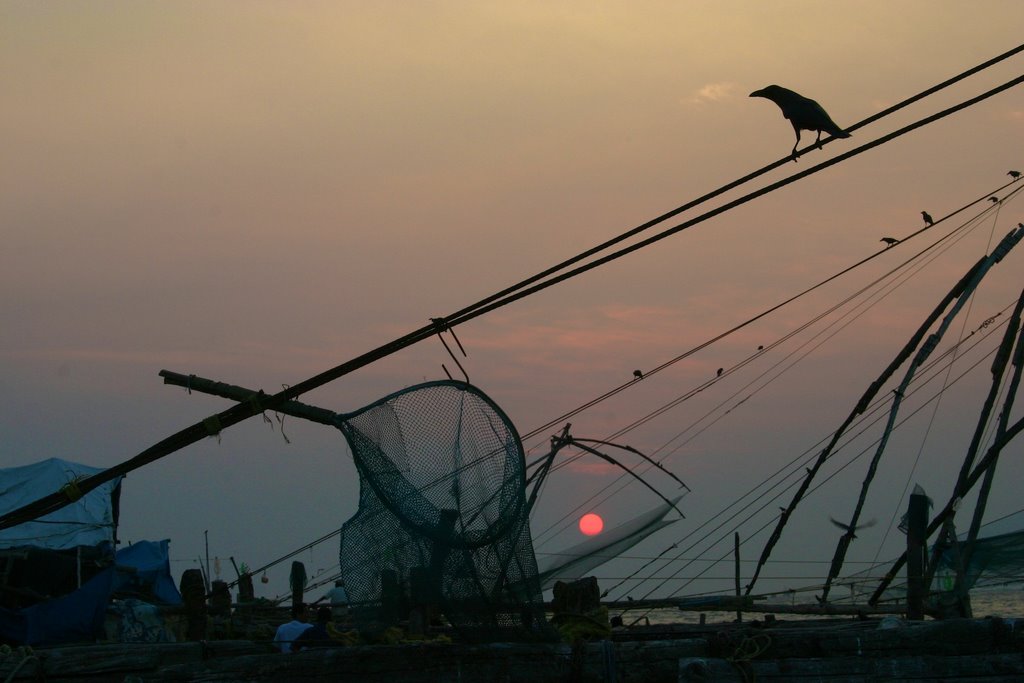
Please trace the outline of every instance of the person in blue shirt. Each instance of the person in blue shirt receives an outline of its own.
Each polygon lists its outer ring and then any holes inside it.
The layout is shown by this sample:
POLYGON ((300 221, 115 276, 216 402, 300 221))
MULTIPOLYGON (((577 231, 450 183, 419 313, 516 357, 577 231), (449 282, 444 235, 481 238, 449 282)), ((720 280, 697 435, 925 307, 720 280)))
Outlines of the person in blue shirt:
POLYGON ((327 607, 321 607, 317 609, 316 618, 316 622, 297 637, 291 645, 291 652, 297 652, 305 648, 318 647, 324 647, 332 643, 327 627, 332 618, 331 608, 327 607))
POLYGON ((273 640, 274 645, 283 653, 288 653, 292 651, 292 644, 303 632, 313 627, 307 621, 308 614, 305 604, 298 604, 292 606, 292 621, 285 623, 278 627, 273 640))

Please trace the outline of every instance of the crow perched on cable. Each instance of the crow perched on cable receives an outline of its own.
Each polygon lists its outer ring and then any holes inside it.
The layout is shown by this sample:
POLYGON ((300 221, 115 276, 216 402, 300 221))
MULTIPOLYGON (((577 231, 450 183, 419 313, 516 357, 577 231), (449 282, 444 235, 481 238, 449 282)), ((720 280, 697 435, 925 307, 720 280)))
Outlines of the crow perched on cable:
POLYGON ((762 97, 773 101, 782 111, 784 117, 790 121, 796 134, 796 140, 791 155, 795 162, 797 158, 796 151, 801 138, 801 130, 817 131, 816 146, 821 149, 820 137, 822 132, 826 132, 837 138, 850 138, 850 134, 841 129, 829 116, 825 110, 814 100, 804 97, 793 91, 777 85, 770 85, 751 93, 749 97, 762 97))
POLYGON ((1021 176, 1021 172, 1015 170, 1011 170, 1006 174, 1008 175, 1014 180, 1018 180, 1021 176))
POLYGON ((879 240, 885 243, 889 247, 893 246, 899 243, 900 240, 890 237, 884 237, 879 240))
POLYGON ((926 211, 922 211, 921 214, 926 225, 930 226, 934 224, 934 221, 930 215, 926 211))
POLYGON ((998 197, 992 196, 988 198, 988 202, 989 201, 995 204, 998 203, 999 203, 999 201, 998 197))
POLYGON ((635 379, 643 379, 643 374, 641 370, 638 369, 633 371, 633 375, 635 379))

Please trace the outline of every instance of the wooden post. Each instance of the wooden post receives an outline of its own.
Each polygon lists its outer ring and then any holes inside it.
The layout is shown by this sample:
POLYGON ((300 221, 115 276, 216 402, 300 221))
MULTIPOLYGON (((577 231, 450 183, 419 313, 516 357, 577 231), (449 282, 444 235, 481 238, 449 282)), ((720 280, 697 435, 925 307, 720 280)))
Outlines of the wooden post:
POLYGON ((927 553, 928 498, 920 487, 915 487, 914 493, 910 496, 908 508, 907 553, 907 617, 911 620, 924 620, 924 602, 927 591, 925 584, 925 568, 927 553))
POLYGON ((391 570, 382 570, 380 574, 381 586, 381 599, 380 612, 378 616, 380 623, 387 626, 395 624, 399 621, 400 615, 401 588, 397 571, 391 570))
POLYGON ((231 596, 226 582, 222 580, 213 580, 208 603, 208 614, 215 616, 226 617, 230 615, 231 605, 231 596))
POLYGON ((238 597, 237 601, 240 603, 251 603, 255 601, 253 578, 248 572, 243 572, 238 579, 238 597))
POLYGON ((737 622, 742 622, 742 607, 741 590, 740 567, 740 537, 738 532, 735 532, 734 537, 735 574, 735 592, 737 599, 737 609, 736 607, 737 622))
POLYGON ((289 580, 292 596, 292 604, 293 608, 303 604, 303 598, 307 577, 304 565, 301 561, 293 561, 291 568, 289 580))
POLYGON ((421 566, 410 567, 409 577, 410 597, 411 607, 408 632, 411 636, 421 636, 426 634, 431 619, 440 598, 437 588, 431 581, 429 569, 421 566))
POLYGON ((187 621, 186 636, 189 640, 196 641, 205 640, 207 632, 207 611, 205 583, 201 569, 187 569, 183 574, 180 581, 180 590, 185 608, 187 621))

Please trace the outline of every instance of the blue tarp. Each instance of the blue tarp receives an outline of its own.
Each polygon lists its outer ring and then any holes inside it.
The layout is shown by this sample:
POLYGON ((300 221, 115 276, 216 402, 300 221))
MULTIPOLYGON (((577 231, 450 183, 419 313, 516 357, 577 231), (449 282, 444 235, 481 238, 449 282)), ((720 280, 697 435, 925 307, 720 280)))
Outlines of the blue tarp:
POLYGON ((121 549, 116 552, 116 562, 118 566, 135 568, 135 575, 125 575, 120 590, 126 590, 136 584, 152 592, 158 601, 167 604, 182 604, 182 598, 170 574, 169 559, 169 539, 157 542, 143 541, 121 549))
POLYGON ((102 632, 106 607, 117 583, 117 569, 108 568, 85 583, 77 590, 67 595, 42 602, 24 609, 26 630, 23 643, 32 646, 77 642, 91 642, 102 632))
MULTIPOLYGON (((121 477, 116 477, 87 493, 78 500, 38 519, 0 530, 0 548, 35 547, 57 550, 72 549, 81 546, 96 546, 106 542, 113 547, 117 522, 121 477)), ((74 484, 77 479, 100 473, 103 469, 57 458, 50 458, 30 465, 0 469, 0 514, 7 513, 74 484)))
POLYGON ((105 612, 113 594, 121 590, 152 593, 158 600, 171 604, 181 604, 181 597, 170 576, 168 554, 168 539, 158 542, 143 541, 118 551, 116 557, 118 566, 105 569, 73 592, 17 611, 0 608, 0 641, 20 645, 24 644, 33 646, 94 641, 102 632, 105 612))

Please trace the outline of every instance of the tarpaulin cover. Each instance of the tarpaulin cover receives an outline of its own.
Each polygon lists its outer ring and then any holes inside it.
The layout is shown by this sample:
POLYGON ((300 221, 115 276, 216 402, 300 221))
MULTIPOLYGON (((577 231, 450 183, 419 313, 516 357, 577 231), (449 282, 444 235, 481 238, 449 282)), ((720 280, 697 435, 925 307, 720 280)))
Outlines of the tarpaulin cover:
POLYGON ((0 609, 0 642, 33 646, 91 642, 102 634, 105 613, 113 595, 119 591, 145 592, 160 601, 179 605, 182 601, 169 573, 168 540, 158 542, 139 542, 116 553, 118 566, 105 569, 71 593, 18 610, 0 609))
MULTIPOLYGON (((0 530, 0 549, 32 546, 57 550, 74 548, 78 546, 97 546, 105 542, 112 548, 115 539, 121 476, 97 487, 74 502, 37 520, 0 530)), ((96 468, 57 458, 52 458, 32 464, 0 470, 0 514, 5 514, 62 489, 82 477, 102 472, 104 468, 96 468)))
POLYGON ((165 539, 158 542, 142 541, 118 550, 116 554, 116 562, 118 566, 135 568, 134 575, 124 575, 119 591, 129 590, 136 586, 149 593, 160 602, 168 604, 182 604, 182 598, 171 576, 169 564, 169 540, 165 539))

